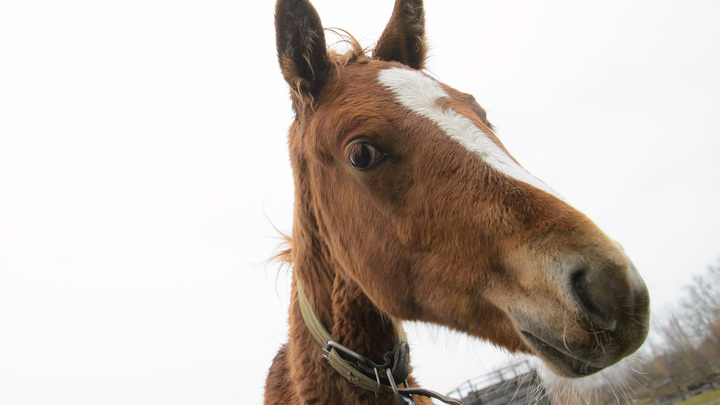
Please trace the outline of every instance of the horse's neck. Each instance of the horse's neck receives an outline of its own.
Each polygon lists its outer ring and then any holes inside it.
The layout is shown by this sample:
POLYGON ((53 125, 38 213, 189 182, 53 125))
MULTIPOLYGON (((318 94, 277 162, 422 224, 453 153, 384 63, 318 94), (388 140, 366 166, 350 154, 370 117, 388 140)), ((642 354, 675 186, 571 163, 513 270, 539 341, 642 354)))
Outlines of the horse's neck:
MULTIPOLYGON (((398 338, 398 330, 402 327, 386 315, 382 314, 362 291, 357 284, 336 273, 330 283, 324 283, 324 288, 314 288, 318 285, 309 284, 301 275, 301 269, 295 268, 295 277, 299 277, 313 309, 325 327, 330 333, 333 340, 355 351, 377 363, 382 363, 384 354, 392 349, 398 338)), ((291 326, 297 326, 300 331, 309 333, 299 310, 291 312, 291 326)))
MULTIPOLYGON (((400 326, 379 311, 357 285, 332 266, 330 258, 319 254, 322 249, 317 249, 317 240, 311 245, 302 246, 303 241, 294 238, 293 245, 294 264, 293 277, 301 282, 313 310, 331 335, 332 339, 377 363, 383 363, 383 354, 393 349, 400 326)), ((375 398, 375 394, 355 387, 328 366, 323 358, 321 348, 311 335, 303 319, 298 303, 296 281, 292 289, 293 297, 290 310, 290 339, 291 375, 298 386, 299 392, 308 402, 328 403, 328 400, 336 399, 349 404, 354 402, 363 403, 370 398, 375 398), (352 401, 353 396, 359 400, 352 401)))
MULTIPOLYGON (((322 225, 321 220, 307 202, 313 200, 304 176, 296 176, 296 205, 292 247, 293 277, 301 282, 313 310, 335 341, 378 363, 382 363, 382 355, 386 352, 392 350, 397 338, 398 329, 402 327, 382 313, 362 291, 360 287, 350 279, 332 256, 331 251, 320 232, 322 225)), ((291 313, 290 324, 303 332, 307 332, 298 305, 291 313)), ((295 161, 295 173, 303 173, 304 163, 295 161)), ((294 286, 293 294, 296 298, 296 291, 294 286)))

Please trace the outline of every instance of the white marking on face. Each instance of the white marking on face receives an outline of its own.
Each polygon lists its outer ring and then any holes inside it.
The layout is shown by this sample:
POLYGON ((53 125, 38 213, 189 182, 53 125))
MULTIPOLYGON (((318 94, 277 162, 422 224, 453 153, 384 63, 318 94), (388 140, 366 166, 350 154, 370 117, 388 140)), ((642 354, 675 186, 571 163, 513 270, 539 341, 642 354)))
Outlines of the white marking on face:
POLYGON ((479 154, 483 161, 499 172, 547 192, 561 199, 557 193, 544 183, 520 166, 484 132, 468 118, 452 109, 443 107, 437 102, 441 99, 450 97, 438 82, 418 71, 399 68, 392 68, 381 71, 379 75, 379 82, 393 93, 401 105, 415 113, 432 121, 450 137, 472 152, 479 154))

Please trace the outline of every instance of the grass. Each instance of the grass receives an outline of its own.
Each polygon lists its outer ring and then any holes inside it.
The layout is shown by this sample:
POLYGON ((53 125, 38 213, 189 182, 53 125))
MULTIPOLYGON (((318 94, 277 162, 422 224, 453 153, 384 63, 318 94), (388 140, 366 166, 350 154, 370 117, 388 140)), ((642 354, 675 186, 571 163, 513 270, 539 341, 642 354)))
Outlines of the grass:
MULTIPOLYGON (((714 391, 695 396, 682 402, 676 403, 673 405, 720 405, 720 390, 716 390, 714 391)), ((644 399, 633 403, 633 405, 651 405, 652 401, 649 399, 644 399)))
POLYGON ((711 392, 710 392, 699 395, 696 396, 684 401, 675 405, 703 405, 716 404, 720 405, 720 390, 716 390, 711 392))

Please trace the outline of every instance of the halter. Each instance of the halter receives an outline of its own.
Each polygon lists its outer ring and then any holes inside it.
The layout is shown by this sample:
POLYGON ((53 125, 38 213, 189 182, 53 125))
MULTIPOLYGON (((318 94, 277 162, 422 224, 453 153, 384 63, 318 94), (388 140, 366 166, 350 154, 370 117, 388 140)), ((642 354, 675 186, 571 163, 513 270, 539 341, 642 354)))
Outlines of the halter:
POLYGON ((385 353, 383 357, 385 361, 383 364, 378 364, 346 347, 334 341, 312 309, 299 280, 297 280, 297 287, 298 299, 303 319, 312 336, 319 344, 329 365, 343 377, 358 387, 377 393, 393 394, 400 404, 416 405, 410 395, 419 395, 433 398, 452 405, 462 405, 461 401, 438 393, 433 391, 420 388, 408 388, 406 380, 409 374, 409 346, 402 333, 393 350, 385 353), (341 358, 340 353, 353 358, 355 363, 341 358), (403 388, 398 387, 397 381, 402 383, 403 388))

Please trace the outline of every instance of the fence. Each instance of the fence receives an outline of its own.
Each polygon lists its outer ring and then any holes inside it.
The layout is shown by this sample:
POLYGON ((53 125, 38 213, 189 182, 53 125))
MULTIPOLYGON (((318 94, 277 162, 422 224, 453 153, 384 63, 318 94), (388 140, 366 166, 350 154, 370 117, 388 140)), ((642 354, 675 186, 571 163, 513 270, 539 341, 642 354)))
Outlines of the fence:
POLYGON ((528 361, 522 361, 496 370, 469 380, 461 384, 448 395, 462 398, 463 405, 489 405, 534 404, 551 405, 549 400, 539 381, 535 370, 528 361))

